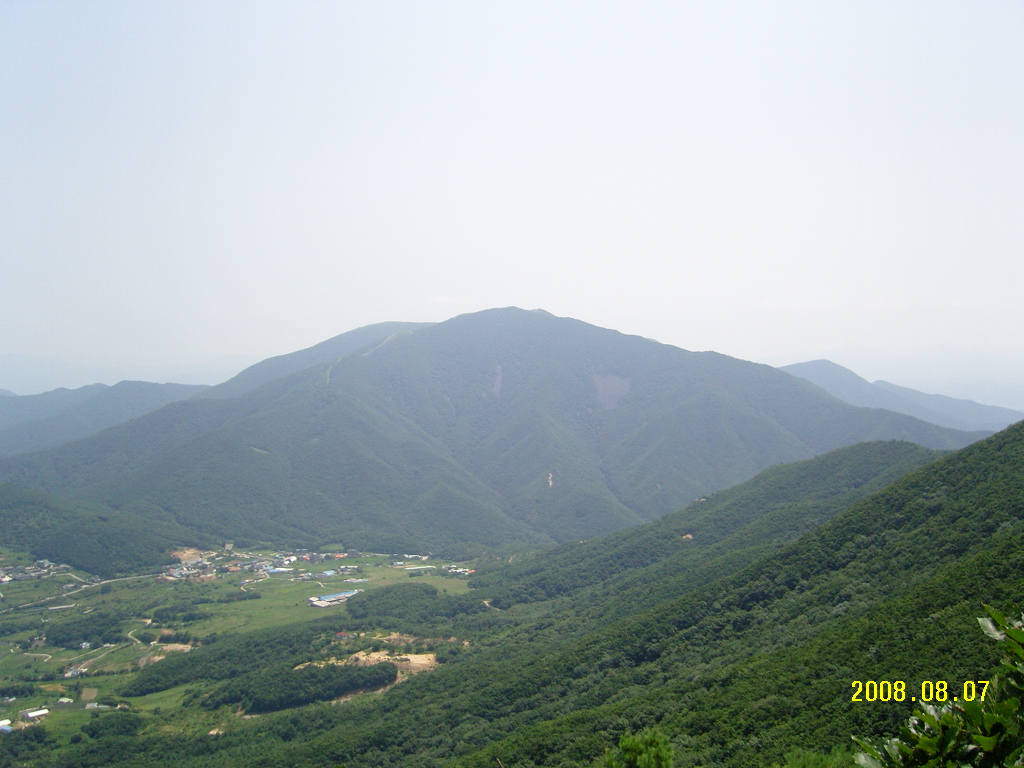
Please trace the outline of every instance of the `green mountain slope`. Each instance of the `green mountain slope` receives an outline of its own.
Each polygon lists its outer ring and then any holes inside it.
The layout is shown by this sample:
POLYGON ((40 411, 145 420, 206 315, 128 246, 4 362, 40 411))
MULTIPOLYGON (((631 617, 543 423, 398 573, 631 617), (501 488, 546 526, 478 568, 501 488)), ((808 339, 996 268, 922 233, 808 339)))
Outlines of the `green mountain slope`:
POLYGON ((166 552, 170 547, 196 543, 193 536, 172 523, 140 522, 129 515, 97 504, 76 503, 7 483, 0 483, 0 545, 17 550, 29 551, 38 558, 68 564, 96 575, 107 577, 170 561, 166 552))
POLYGON ((38 395, 6 398, 0 401, 0 456, 41 450, 87 437, 107 428, 120 424, 174 402, 191 397, 209 388, 202 385, 162 384, 136 381, 123 381, 111 386, 96 384, 74 390, 56 390, 38 395))
POLYGON ((835 514, 877 492, 902 475, 939 457, 940 453, 906 442, 860 443, 809 460, 769 468, 747 482, 698 501, 655 522, 585 542, 569 544, 517 562, 479 569, 471 584, 489 595, 492 604, 504 609, 518 603, 573 597, 563 610, 574 604, 591 607, 615 594, 629 599, 612 601, 616 610, 639 609, 739 569, 826 522, 835 514), (594 586, 600 591, 600 599, 592 595, 594 586))
POLYGON ((475 552, 482 548, 562 542, 607 533, 662 516, 707 493, 744 481, 770 465, 801 459, 866 440, 904 439, 934 448, 955 448, 980 436, 945 429, 891 412, 853 408, 782 372, 713 353, 695 353, 539 312, 508 309, 483 312, 393 335, 363 351, 280 378, 233 399, 180 402, 86 441, 0 462, 0 478, 41 489, 107 503, 141 516, 168 519, 212 537, 296 543, 334 541, 369 550, 475 552))
MULTIPOLYGON (((479 653, 429 678, 414 681, 384 704, 351 710, 332 732, 309 734, 310 744, 289 754, 322 765, 333 759, 353 765, 420 765, 455 764, 588 765, 623 733, 657 723, 672 736, 679 765, 768 765, 796 745, 825 750, 846 744, 850 733, 886 733, 908 714, 912 702, 852 703, 851 680, 906 680, 910 691, 919 691, 921 680, 946 680, 956 689, 964 679, 985 679, 994 658, 993 649, 979 642, 975 619, 982 601, 999 604, 1024 598, 1024 429, 1017 427, 914 472, 778 552, 730 575, 638 612, 630 608, 622 621, 579 629, 581 614, 558 602, 529 604, 520 624, 515 611, 504 612, 508 628, 500 640, 485 640, 479 653)), ((591 600, 620 600, 594 589, 591 600)), ((647 568, 635 577, 645 581, 655 574, 647 568)))
MULTIPOLYGON (((499 611, 463 596, 446 597, 414 583, 353 597, 346 618, 330 624, 353 630, 381 628, 432 637, 452 635, 470 640, 469 648, 449 653, 440 670, 408 680, 382 695, 243 721, 235 716, 215 743, 169 742, 158 724, 136 736, 127 765, 155 765, 168 760, 184 766, 493 766, 589 766, 624 733, 657 724, 673 739, 678 765, 770 766, 796 745, 823 750, 848 743, 849 734, 890 733, 914 704, 851 702, 851 680, 906 680, 910 692, 919 692, 921 680, 946 680, 955 691, 964 680, 986 679, 996 654, 980 640, 975 621, 982 601, 999 605, 1024 598, 1024 426, 1018 426, 913 471, 845 510, 830 509, 831 520, 763 556, 728 560, 760 539, 798 535, 799 508, 843 496, 859 479, 863 488, 883 475, 870 472, 909 447, 896 445, 863 446, 767 473, 760 480, 703 502, 722 511, 725 528, 700 561, 668 547, 650 564, 651 535, 634 530, 606 540, 612 562, 633 559, 598 582, 569 547, 506 572, 488 574, 476 597, 494 597, 545 574, 551 583, 567 583, 566 570, 584 569, 581 582, 499 611), (767 508, 744 524, 728 518, 767 508), (733 535, 738 547, 713 552, 733 535), (720 570, 718 579, 700 577, 705 569, 720 570), (633 548, 622 544, 626 533, 636 535, 633 548)), ((201 684, 203 664, 226 651, 214 645, 177 660, 166 685, 201 684)), ((237 653, 268 652, 269 635, 255 633, 231 646, 237 653)), ((713 519, 701 521, 699 504, 672 517, 704 525, 707 538, 715 536, 713 519)), ((151 691, 162 673, 157 666, 139 673, 135 685, 151 691)), ((586 542, 579 548, 597 558, 601 542, 586 542)), ((667 533, 665 520, 646 528, 667 533)))
POLYGON ((222 399, 237 397, 271 381, 323 363, 328 363, 375 345, 396 334, 409 332, 430 324, 425 323, 396 322, 386 322, 359 328, 337 336, 308 348, 295 352, 266 359, 247 368, 227 381, 206 390, 199 397, 222 399))

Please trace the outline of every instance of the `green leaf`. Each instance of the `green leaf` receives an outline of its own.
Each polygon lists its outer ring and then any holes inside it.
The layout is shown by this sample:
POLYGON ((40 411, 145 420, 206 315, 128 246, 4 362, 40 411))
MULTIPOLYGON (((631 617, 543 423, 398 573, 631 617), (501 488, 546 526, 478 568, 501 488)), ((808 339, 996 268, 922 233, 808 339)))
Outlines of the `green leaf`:
POLYGON ((975 735, 974 740, 982 750, 991 751, 995 749, 999 741, 999 737, 995 736, 985 737, 987 736, 975 735))

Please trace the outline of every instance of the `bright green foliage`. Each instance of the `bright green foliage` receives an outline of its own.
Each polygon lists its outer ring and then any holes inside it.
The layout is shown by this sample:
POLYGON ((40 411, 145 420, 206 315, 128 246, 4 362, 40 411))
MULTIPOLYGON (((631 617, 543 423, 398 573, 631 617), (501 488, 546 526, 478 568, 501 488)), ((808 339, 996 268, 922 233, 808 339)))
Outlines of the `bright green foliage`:
POLYGON ((312 664, 293 669, 290 664, 277 664, 235 677, 200 701, 200 705, 211 710, 226 704, 240 704, 243 709, 252 712, 269 712, 335 698, 355 690, 374 688, 393 683, 397 676, 397 667, 392 663, 384 662, 366 667, 334 664, 312 664))
MULTIPOLYGON (((1024 592, 1024 424, 918 469, 859 502, 853 494, 877 481, 879 466, 917 460, 904 444, 870 444, 767 473, 759 481, 698 504, 651 527, 517 561, 468 595, 443 595, 418 582, 368 590, 339 609, 301 626, 245 630, 136 670, 116 681, 146 722, 134 736, 106 735, 52 748, 53 758, 18 759, 34 768, 331 768, 494 768, 499 760, 510 768, 592 768, 623 736, 657 725, 671 740, 678 767, 755 768, 785 762, 789 768, 837 768, 850 755, 824 753, 857 733, 873 739, 896 732, 917 705, 908 701, 853 702, 851 680, 904 680, 910 693, 924 680, 983 680, 999 659, 995 643, 977 643, 976 605, 1017 603, 1024 592), (384 642, 382 635, 396 630, 445 650, 442 665, 377 695, 357 696, 338 706, 314 703, 245 719, 234 716, 236 705, 270 708, 319 697, 320 681, 291 673, 384 642), (340 628, 352 639, 335 639, 340 628)), ((188 609, 177 586, 161 606, 188 609)))
POLYGON ((74 502, 0 481, 0 545, 32 552, 36 557, 69 564, 93 574, 107 577, 170 561, 166 551, 176 545, 196 542, 195 536, 172 523, 165 521, 142 522, 131 515, 100 504, 74 502))
POLYGON ((853 763, 851 754, 838 748, 834 749, 830 754, 824 754, 801 748, 797 748, 787 753, 783 764, 774 766, 772 768, 851 768, 853 763))
POLYGON ((619 741, 618 749, 605 752, 604 763, 606 768, 672 768, 673 749, 667 736, 657 728, 651 728, 636 734, 624 734, 619 741))
POLYGON ((1011 623, 998 610, 986 605, 990 618, 978 619, 986 635, 998 641, 1003 655, 1002 663, 993 675, 984 700, 949 702, 941 706, 924 705, 909 718, 900 735, 876 741, 854 738, 864 751, 856 755, 856 762, 865 768, 939 768, 967 766, 974 768, 992 768, 1024 765, 1024 640, 1024 617, 1011 623))

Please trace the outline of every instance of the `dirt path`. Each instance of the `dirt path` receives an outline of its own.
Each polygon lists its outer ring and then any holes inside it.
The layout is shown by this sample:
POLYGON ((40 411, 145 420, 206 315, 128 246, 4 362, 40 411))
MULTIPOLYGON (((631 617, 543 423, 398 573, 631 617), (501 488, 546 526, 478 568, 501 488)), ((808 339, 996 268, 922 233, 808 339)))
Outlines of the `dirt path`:
POLYGON ((113 646, 103 653, 97 656, 82 663, 78 668, 84 672, 88 669, 89 665, 90 665, 112 652, 122 647, 123 646, 113 646))
POLYGON ((124 577, 105 580, 93 583, 87 583, 77 589, 68 591, 61 594, 51 596, 32 602, 13 606, 0 612, 0 614, 3 614, 20 609, 42 604, 57 599, 66 597, 83 591, 83 590, 109 583, 144 578, 153 578, 154 574, 144 574, 144 575, 124 577))

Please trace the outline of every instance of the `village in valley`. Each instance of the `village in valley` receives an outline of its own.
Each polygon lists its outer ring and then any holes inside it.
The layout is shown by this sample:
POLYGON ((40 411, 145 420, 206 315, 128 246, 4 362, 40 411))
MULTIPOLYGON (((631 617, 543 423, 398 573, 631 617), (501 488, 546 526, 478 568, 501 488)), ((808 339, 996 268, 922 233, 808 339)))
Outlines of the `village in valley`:
POLYGON ((219 635, 252 626, 268 627, 312 620, 319 616, 336 615, 340 620, 332 636, 342 657, 362 666, 388 660, 399 663, 399 679, 435 667, 432 653, 416 653, 418 639, 389 633, 370 633, 374 646, 344 656, 344 649, 355 640, 368 638, 366 632, 346 632, 344 603, 362 591, 417 579, 449 594, 466 592, 473 567, 428 555, 367 553, 349 549, 321 552, 305 550, 239 552, 229 543, 219 550, 185 549, 172 553, 178 562, 154 572, 103 579, 62 564, 16 552, 0 551, 0 734, 27 728, 41 722, 76 730, 88 718, 105 710, 131 708, 138 711, 180 702, 183 691, 155 695, 152 702, 124 701, 119 695, 119 681, 132 672, 216 640, 219 635))

